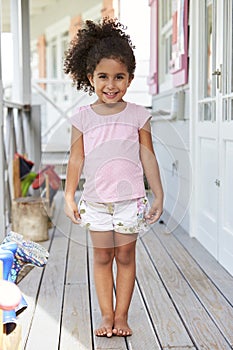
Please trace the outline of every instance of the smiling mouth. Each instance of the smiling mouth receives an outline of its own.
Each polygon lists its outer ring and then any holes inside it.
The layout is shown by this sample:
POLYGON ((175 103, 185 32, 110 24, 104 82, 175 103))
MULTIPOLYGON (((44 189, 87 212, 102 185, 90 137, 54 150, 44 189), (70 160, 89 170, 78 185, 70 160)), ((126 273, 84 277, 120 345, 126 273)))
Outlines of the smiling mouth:
POLYGON ((117 95, 118 92, 104 92, 104 94, 110 97, 112 97, 116 95, 117 95))

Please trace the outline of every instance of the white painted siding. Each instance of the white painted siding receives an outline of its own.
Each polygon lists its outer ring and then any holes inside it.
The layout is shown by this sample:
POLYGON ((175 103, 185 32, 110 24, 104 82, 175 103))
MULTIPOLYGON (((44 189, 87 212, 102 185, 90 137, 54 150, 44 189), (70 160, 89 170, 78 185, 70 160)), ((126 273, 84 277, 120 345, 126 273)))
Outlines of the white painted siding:
MULTIPOLYGON (((165 117, 154 116, 152 120, 152 129, 154 145, 155 150, 160 166, 165 195, 165 210, 171 214, 177 223, 179 223, 187 232, 189 229, 189 206, 191 197, 192 179, 192 169, 189 146, 189 123, 188 114, 189 108, 188 104, 189 98, 189 90, 185 90, 184 120, 169 120, 169 115, 165 117)), ((171 109, 173 89, 165 94, 158 95, 153 98, 153 111, 163 110, 168 111, 171 109)))

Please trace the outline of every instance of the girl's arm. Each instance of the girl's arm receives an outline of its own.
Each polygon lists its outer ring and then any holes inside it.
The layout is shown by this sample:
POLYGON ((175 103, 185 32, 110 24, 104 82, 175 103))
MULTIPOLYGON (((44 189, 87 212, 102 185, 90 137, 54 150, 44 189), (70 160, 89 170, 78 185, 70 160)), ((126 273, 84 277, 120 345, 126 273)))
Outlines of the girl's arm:
POLYGON ((151 134, 150 122, 148 120, 143 128, 139 130, 140 151, 140 155, 144 171, 146 177, 150 187, 155 197, 150 210, 146 218, 148 219, 149 223, 153 223, 157 221, 161 215, 163 210, 163 191, 158 163, 154 152, 151 134))
POLYGON ((84 159, 83 134, 79 130, 72 126, 71 146, 69 159, 67 167, 66 181, 65 190, 65 212, 68 217, 75 223, 80 223, 80 217, 75 199, 75 194, 79 181, 82 171, 84 159))

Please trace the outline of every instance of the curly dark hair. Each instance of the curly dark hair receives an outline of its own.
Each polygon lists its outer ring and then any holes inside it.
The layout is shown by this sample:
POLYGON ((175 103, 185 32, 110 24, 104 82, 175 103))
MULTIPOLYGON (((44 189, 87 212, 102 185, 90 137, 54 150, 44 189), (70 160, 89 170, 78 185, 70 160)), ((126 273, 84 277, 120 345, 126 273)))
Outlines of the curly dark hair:
POLYGON ((126 65, 129 75, 132 78, 134 74, 136 63, 133 49, 135 48, 132 44, 130 37, 124 31, 126 28, 116 19, 103 18, 101 22, 96 23, 88 19, 84 24, 83 28, 79 29, 75 38, 71 41, 68 49, 65 53, 64 68, 65 74, 69 74, 71 76, 73 83, 77 88, 77 90, 83 90, 92 94, 94 90, 87 77, 88 74, 93 75, 95 69, 99 62, 104 58, 110 58, 117 59, 121 62, 126 65))

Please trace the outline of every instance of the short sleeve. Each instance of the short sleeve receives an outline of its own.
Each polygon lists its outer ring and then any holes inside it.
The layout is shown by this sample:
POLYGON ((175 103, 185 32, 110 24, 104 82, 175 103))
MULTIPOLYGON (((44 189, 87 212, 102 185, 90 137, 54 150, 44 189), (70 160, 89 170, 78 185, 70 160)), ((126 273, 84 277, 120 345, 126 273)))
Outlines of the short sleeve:
POLYGON ((83 132, 83 125, 82 118, 82 114, 80 110, 80 108, 77 108, 75 112, 71 117, 69 120, 69 121, 71 124, 73 126, 79 130, 79 131, 83 132))
POLYGON ((138 112, 137 110, 138 120, 138 125, 139 129, 143 128, 143 127, 146 123, 147 121, 151 119, 151 114, 146 108, 142 106, 138 106, 138 112))

